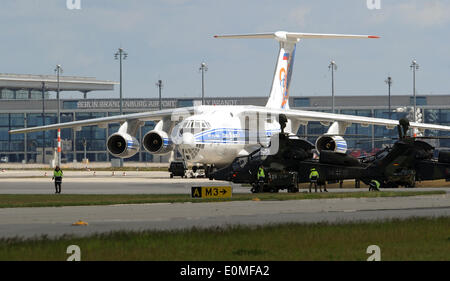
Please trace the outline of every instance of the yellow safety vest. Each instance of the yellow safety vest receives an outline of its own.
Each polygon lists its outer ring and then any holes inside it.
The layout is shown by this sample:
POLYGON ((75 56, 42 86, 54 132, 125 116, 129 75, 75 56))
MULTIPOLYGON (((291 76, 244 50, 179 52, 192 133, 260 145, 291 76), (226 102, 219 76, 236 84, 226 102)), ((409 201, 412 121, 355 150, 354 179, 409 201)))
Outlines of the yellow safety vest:
POLYGON ((265 177, 264 169, 260 168, 257 175, 258 179, 262 177, 262 178, 266 178, 265 177))
POLYGON ((317 178, 319 178, 319 174, 318 171, 314 170, 313 172, 312 170, 309 176, 310 179, 315 176, 317 178))
POLYGON ((377 180, 373 180, 370 182, 374 182, 376 186, 377 190, 378 188, 379 190, 380 184, 377 180))

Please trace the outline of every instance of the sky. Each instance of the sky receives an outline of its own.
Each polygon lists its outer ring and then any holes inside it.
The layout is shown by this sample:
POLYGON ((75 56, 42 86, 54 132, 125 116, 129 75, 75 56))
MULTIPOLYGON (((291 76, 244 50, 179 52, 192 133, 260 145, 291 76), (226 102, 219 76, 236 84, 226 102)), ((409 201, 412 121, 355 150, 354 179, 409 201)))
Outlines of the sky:
MULTIPOLYGON (((214 39, 212 35, 284 31, 297 32, 366 34, 382 36, 380 39, 361 40, 343 39, 307 39, 298 43, 290 91, 290 96, 304 96, 331 95, 331 73, 328 67, 330 60, 335 60, 338 67, 335 77, 336 95, 384 95, 388 92, 384 80, 389 76, 393 78, 392 95, 412 94, 412 73, 409 67, 414 57, 420 66, 416 76, 417 94, 450 94, 450 0, 379 0, 381 9, 368 9, 367 0, 324 1, 276 0, 80 0, 81 9, 67 9, 67 0, 2 0, 0 14, 2 33, 0 48, 0 73, 35 74, 53 74, 55 65, 62 64, 64 75, 91 76, 103 80, 119 81, 119 65, 113 55, 121 46, 129 55, 123 66, 123 89, 125 98, 154 98, 159 95, 155 82, 160 78, 164 82, 163 97, 201 97, 201 84, 200 63, 204 61, 209 66, 205 78, 205 96, 217 97, 268 96, 270 89, 279 43, 269 39, 214 39)), ((119 97, 118 86, 111 92, 95 92, 96 97, 119 97)), ((65 93, 64 98, 80 98, 81 94, 65 93)))

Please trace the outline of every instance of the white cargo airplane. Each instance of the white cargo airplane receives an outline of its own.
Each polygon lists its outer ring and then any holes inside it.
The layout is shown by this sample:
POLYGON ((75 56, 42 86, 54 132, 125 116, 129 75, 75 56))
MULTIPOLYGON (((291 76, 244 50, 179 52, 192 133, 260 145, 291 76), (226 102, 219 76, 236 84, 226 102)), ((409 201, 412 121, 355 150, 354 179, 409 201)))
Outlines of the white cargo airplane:
MULTIPOLYGON (((373 125, 380 125, 392 129, 400 123, 395 120, 289 109, 288 98, 296 45, 301 39, 328 38, 378 38, 377 36, 361 35, 295 33, 279 31, 274 33, 213 36, 217 38, 269 38, 277 40, 280 46, 270 95, 265 107, 257 106, 197 106, 184 108, 154 111, 63 123, 15 130, 11 130, 10 134, 25 133, 54 129, 73 128, 77 131, 82 127, 96 125, 100 127, 106 127, 108 123, 121 123, 119 130, 108 138, 107 143, 108 151, 114 156, 124 158, 131 157, 137 153, 140 147, 139 142, 136 138, 138 130, 146 121, 157 121, 156 127, 142 138, 143 146, 149 153, 156 155, 172 153, 177 148, 186 162, 204 164, 208 166, 222 167, 230 163, 238 156, 248 155, 262 144, 267 144, 273 134, 280 131, 279 117, 282 113, 287 119, 286 132, 295 135, 300 125, 306 124, 310 121, 319 121, 324 125, 331 125, 326 133, 317 139, 316 146, 317 150, 325 149, 345 153, 348 145, 342 136, 349 125, 356 123, 364 126, 373 125)), ((450 131, 450 126, 418 123, 411 123, 411 127, 421 131, 426 129, 450 131)))

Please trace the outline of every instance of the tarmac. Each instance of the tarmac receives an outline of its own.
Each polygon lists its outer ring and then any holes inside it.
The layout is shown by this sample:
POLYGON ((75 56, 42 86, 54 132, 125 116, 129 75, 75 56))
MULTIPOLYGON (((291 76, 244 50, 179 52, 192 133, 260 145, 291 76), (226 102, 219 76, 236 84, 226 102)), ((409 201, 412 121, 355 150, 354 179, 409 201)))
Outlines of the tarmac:
MULTIPOLYGON (((205 203, 169 203, 96 206, 47 207, 31 208, 0 208, 0 237, 35 237, 43 235, 57 237, 66 234, 81 236, 120 230, 172 230, 192 228, 224 227, 231 225, 261 225, 283 223, 362 221, 398 218, 441 216, 450 216, 450 188, 430 188, 398 189, 398 191, 423 190, 445 190, 447 194, 427 196, 401 197, 328 199, 277 201, 244 201, 205 203), (86 221, 88 226, 71 226, 78 220, 86 221)), ((191 186, 206 185, 230 185, 229 183, 204 179, 170 179, 167 172, 127 172, 112 176, 112 172, 96 172, 95 177, 91 171, 66 171, 62 191, 66 194, 100 194, 189 193, 191 186)), ((45 171, 10 171, 0 172, 0 194, 47 194, 55 192, 50 175, 44 176, 45 171)), ((232 184, 234 193, 249 193, 249 187, 232 184)), ((349 192, 367 190, 366 188, 356 189, 330 189, 330 192, 349 192)))
POLYGON ((450 216, 450 199, 449 194, 435 196, 422 196, 412 197, 341 199, 274 201, 241 201, 210 203, 175 203, 137 204, 102 206, 88 206, 41 208, 6 208, 0 209, 0 237, 25 237, 29 238, 44 235, 55 237, 65 234, 80 236, 122 230, 173 230, 193 228, 223 227, 233 225, 261 225, 283 223, 365 221, 384 219, 416 217, 445 216, 450 216), (88 226, 72 226, 73 223, 81 220, 87 222, 88 226))
MULTIPOLYGON (((211 186, 232 186, 235 193, 250 193, 249 188, 223 181, 213 181, 203 178, 194 179, 188 178, 188 179, 177 177, 171 179, 168 172, 160 171, 132 171, 120 172, 116 171, 113 176, 112 171, 93 171, 65 171, 62 188, 62 193, 67 194, 190 194, 191 186, 200 186, 204 185, 211 186)), ((0 172, 0 194, 49 194, 54 192, 54 186, 52 180, 52 171, 38 171, 34 170, 28 171, 7 170, 4 172, 0 172)))

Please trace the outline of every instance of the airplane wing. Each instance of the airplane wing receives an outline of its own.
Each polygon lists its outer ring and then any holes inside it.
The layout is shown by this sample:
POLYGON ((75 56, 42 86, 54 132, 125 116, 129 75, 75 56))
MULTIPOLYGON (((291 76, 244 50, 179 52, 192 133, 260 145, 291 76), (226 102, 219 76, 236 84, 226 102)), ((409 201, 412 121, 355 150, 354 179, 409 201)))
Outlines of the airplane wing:
MULTIPOLYGON (((185 117, 193 114, 197 111, 198 107, 187 107, 180 108, 154 111, 99 118, 77 121, 20 129, 12 130, 8 132, 12 134, 27 133, 58 129, 71 128, 78 129, 85 126, 91 126, 96 125, 101 126, 105 126, 110 123, 122 123, 131 120, 138 120, 143 122, 148 121, 157 121, 169 118, 174 122, 179 120, 179 117, 185 117)), ((328 123, 339 122, 345 124, 360 124, 365 126, 370 125, 376 125, 383 126, 392 129, 399 125, 399 120, 394 120, 378 118, 350 115, 337 114, 313 111, 277 109, 254 106, 247 106, 243 114, 261 112, 273 115, 285 114, 288 119, 302 123, 313 121, 318 121, 324 123, 328 123)), ((419 129, 421 131, 426 129, 437 130, 450 131, 450 126, 446 126, 440 125, 411 122, 410 127, 419 129)))
POLYGON ((131 120, 136 120, 144 122, 147 121, 157 121, 162 120, 168 118, 175 122, 178 121, 178 116, 184 116, 193 114, 195 111, 195 107, 186 107, 182 108, 179 108, 146 112, 106 117, 69 122, 57 124, 20 129, 12 130, 9 131, 10 134, 14 134, 27 133, 57 129, 72 128, 78 129, 85 126, 90 126, 95 125, 100 126, 105 126, 110 123, 122 123, 131 120))
MULTIPOLYGON (((394 120, 379 118, 368 117, 352 115, 337 114, 313 111, 299 110, 291 109, 287 110, 283 109, 278 109, 255 107, 250 107, 245 111, 249 113, 264 112, 268 114, 275 115, 284 114, 288 119, 302 123, 313 121, 318 121, 324 123, 329 123, 338 122, 351 125, 352 124, 360 124, 364 126, 375 125, 384 126, 389 129, 393 129, 399 124, 399 120, 394 120)), ((423 131, 427 129, 432 130, 450 131, 450 126, 446 126, 434 124, 429 124, 413 122, 410 122, 410 127, 423 131)))

